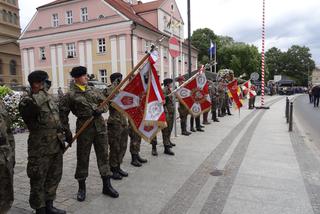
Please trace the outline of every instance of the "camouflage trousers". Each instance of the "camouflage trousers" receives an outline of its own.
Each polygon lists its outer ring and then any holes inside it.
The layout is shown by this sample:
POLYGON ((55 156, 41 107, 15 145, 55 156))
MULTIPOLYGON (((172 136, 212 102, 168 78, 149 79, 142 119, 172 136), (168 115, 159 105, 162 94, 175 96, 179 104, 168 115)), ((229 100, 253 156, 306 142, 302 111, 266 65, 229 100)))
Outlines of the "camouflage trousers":
POLYGON ((13 173, 14 161, 7 157, 6 156, 1 150, 1 147, 0 150, 0 179, 1 183, 0 188, 0 213, 6 213, 11 207, 14 199, 13 180, 13 173))
POLYGON ((135 155, 139 154, 140 150, 141 141, 141 137, 134 131, 132 127, 129 128, 130 144, 130 153, 135 155))
POLYGON ((123 125, 117 124, 109 124, 108 122, 107 126, 108 132, 108 139, 110 147, 110 158, 109 156, 110 167, 117 167, 121 165, 122 161, 127 149, 128 135, 128 127, 123 125))
POLYGON ((75 176, 76 180, 81 180, 88 177, 88 171, 90 156, 91 148, 93 143, 95 152, 97 159, 97 163, 99 171, 101 176, 109 176, 111 175, 109 163, 108 152, 108 140, 106 132, 98 132, 94 125, 92 125, 84 131, 78 138, 77 143, 77 164, 75 176))
POLYGON ((168 112, 170 113, 166 113, 166 117, 167 127, 163 129, 162 130, 163 143, 166 147, 166 145, 170 145, 170 139, 172 130, 173 128, 174 120, 173 116, 174 118, 173 112, 168 112))
POLYGON ((187 121, 188 111, 183 111, 179 109, 181 108, 178 108, 179 114, 180 119, 181 131, 186 131, 187 129, 187 121))
POLYGON ((62 176, 63 162, 63 155, 62 150, 55 154, 49 154, 44 156, 40 155, 36 156, 29 156, 28 159, 27 170, 27 174, 30 179, 30 194, 29 201, 31 208, 36 209, 46 206, 45 202, 49 200, 54 200, 56 196, 56 191, 60 182, 62 176))

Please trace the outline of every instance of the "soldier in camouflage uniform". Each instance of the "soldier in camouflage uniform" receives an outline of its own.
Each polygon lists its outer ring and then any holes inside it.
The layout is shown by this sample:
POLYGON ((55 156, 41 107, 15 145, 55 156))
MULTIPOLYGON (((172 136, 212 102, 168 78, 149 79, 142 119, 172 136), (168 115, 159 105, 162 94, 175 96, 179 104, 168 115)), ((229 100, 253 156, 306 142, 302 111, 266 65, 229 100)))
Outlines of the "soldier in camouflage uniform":
POLYGON ((212 120, 215 122, 219 122, 218 118, 217 117, 218 98, 218 93, 217 86, 215 86, 215 83, 211 81, 209 81, 209 93, 211 100, 211 106, 212 120))
POLYGON ((6 213, 11 207, 14 199, 13 180, 13 171, 15 163, 15 144, 13 134, 10 127, 11 121, 3 103, 0 99, 0 179, 1 183, 0 188, 0 213, 6 213))
MULTIPOLYGON (((124 177, 128 177, 128 173, 122 170, 120 166, 127 149, 128 133, 128 123, 126 117, 109 104, 109 117, 107 121, 108 138, 108 142, 110 147, 109 160, 110 167, 113 174, 112 178, 116 180, 120 180, 124 177)), ((110 78, 112 84, 107 88, 106 93, 107 97, 113 90, 122 80, 122 73, 113 73, 110 78)))
POLYGON ((176 145, 170 141, 171 134, 173 127, 174 119, 174 111, 175 105, 173 102, 172 96, 167 96, 172 93, 171 92, 172 84, 173 80, 169 78, 164 80, 164 86, 163 91, 165 98, 164 110, 166 115, 167 128, 162 129, 162 133, 164 148, 164 153, 169 155, 173 155, 175 154, 171 151, 171 147, 176 145))
POLYGON ((88 83, 87 71, 86 67, 78 66, 80 67, 74 67, 70 73, 74 80, 74 84, 72 84, 69 92, 65 94, 59 105, 60 112, 60 116, 64 129, 70 131, 68 116, 70 111, 77 117, 76 128, 78 131, 86 121, 93 116, 94 118, 90 125, 81 133, 77 140, 77 165, 75 175, 75 179, 78 179, 79 188, 77 196, 77 201, 84 201, 86 197, 86 185, 85 181, 88 176, 88 171, 91 148, 93 144, 96 154, 98 167, 103 183, 103 194, 116 198, 119 196, 118 192, 111 186, 110 179, 111 175, 108 156, 108 150, 107 133, 105 122, 101 114, 107 110, 107 108, 98 108, 99 105, 105 98, 101 92, 87 85, 88 83))
POLYGON ((141 138, 134 130, 131 124, 129 126, 130 145, 130 152, 132 156, 132 159, 131 164, 136 167, 141 167, 143 163, 145 163, 148 161, 145 159, 140 157, 139 152, 140 152, 141 138))
MULTIPOLYGON (((180 120, 182 135, 184 135, 188 136, 192 133, 187 131, 187 117, 189 113, 187 108, 179 101, 179 105, 178 109, 180 120)), ((185 80, 183 76, 181 76, 177 79, 179 83, 179 85, 182 85, 185 80)))
MULTIPOLYGON (((51 85, 51 81, 48 80, 48 74, 43 71, 34 71, 29 74, 28 78, 31 88, 31 93, 22 98, 21 102, 19 104, 19 111, 30 132, 28 140, 28 155, 27 174, 30 179, 30 195, 29 199, 30 205, 33 209, 36 209, 36 213, 44 214, 47 213, 62 214, 67 212, 53 207, 53 201, 56 197, 56 191, 62 176, 63 158, 63 154, 65 137, 61 127, 59 116, 59 110, 52 96, 47 93, 51 85)), ((70 136, 67 140, 70 141, 70 136)))
POLYGON ((224 79, 220 79, 218 83, 218 117, 222 117, 224 116, 223 111, 224 111, 223 106, 225 98, 225 84, 224 79))

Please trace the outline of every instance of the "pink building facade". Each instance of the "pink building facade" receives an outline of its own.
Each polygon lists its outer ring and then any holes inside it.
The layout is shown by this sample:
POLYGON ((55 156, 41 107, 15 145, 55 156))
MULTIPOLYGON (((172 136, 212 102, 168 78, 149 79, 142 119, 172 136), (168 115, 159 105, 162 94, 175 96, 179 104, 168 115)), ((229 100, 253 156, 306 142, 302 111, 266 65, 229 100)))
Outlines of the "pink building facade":
MULTIPOLYGON (((188 73, 188 66, 187 43, 183 41, 184 24, 176 2, 172 0, 161 0, 145 3, 134 0, 57 0, 38 8, 36 13, 22 34, 19 40, 22 60, 22 69, 24 82, 27 86, 27 76, 31 71, 39 69, 47 71, 52 81, 52 86, 54 93, 60 87, 65 91, 68 87, 71 78, 69 74, 72 67, 80 65, 87 67, 89 74, 93 74, 101 81, 108 83, 111 73, 119 72, 126 76, 145 54, 145 51, 149 49, 151 44, 165 34, 166 38, 158 47, 160 57, 156 65, 157 70, 162 80, 168 77, 173 77, 173 65, 177 75, 188 73), (174 64, 169 53, 169 47, 168 40, 172 34, 180 40, 181 56, 176 59, 174 64)), ((197 50, 192 47, 192 70, 197 69, 197 50)))

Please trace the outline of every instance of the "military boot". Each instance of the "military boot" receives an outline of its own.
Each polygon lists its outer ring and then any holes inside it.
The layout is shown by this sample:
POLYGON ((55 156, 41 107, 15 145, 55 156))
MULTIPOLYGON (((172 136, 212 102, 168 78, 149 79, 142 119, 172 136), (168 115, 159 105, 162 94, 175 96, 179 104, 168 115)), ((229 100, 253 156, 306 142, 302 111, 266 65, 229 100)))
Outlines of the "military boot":
POLYGON ((132 165, 136 167, 141 167, 142 165, 139 161, 137 156, 139 155, 133 154, 132 153, 132 158, 131 165, 132 165))
POLYGON ((112 179, 117 180, 121 180, 122 178, 122 177, 118 170, 118 167, 111 167, 111 171, 113 174, 111 177, 112 179))
POLYGON ((41 207, 43 208, 36 209, 36 214, 46 214, 46 208, 45 207, 41 207))
POLYGON ((113 198, 117 198, 119 197, 119 193, 112 187, 110 180, 110 176, 102 176, 103 184, 103 188, 102 193, 106 195, 108 195, 113 198))
POLYGON ((137 158, 140 163, 147 163, 147 159, 142 158, 139 154, 137 154, 137 158))
POLYGON ((128 177, 128 173, 121 169, 119 165, 118 167, 118 170, 119 174, 123 177, 128 177))
POLYGON ((186 126, 186 124, 181 122, 181 127, 182 133, 180 134, 187 136, 191 134, 191 133, 187 131, 186 126))
POLYGON ((152 155, 154 156, 158 156, 158 154, 156 145, 152 145, 152 155))
POLYGON ((171 140, 169 140, 170 144, 171 147, 173 147, 177 145, 173 143, 172 144, 171 140))
POLYGON ((64 210, 58 209, 54 207, 53 206, 53 201, 51 200, 47 201, 46 202, 46 212, 44 213, 49 214, 66 214, 66 211, 64 210))
POLYGON ((77 195, 77 200, 81 202, 85 200, 86 196, 86 186, 85 179, 80 179, 82 180, 78 180, 79 187, 77 195))
POLYGON ((174 154, 175 156, 174 152, 172 152, 171 148, 168 146, 164 146, 164 154, 171 155, 173 156, 174 154))

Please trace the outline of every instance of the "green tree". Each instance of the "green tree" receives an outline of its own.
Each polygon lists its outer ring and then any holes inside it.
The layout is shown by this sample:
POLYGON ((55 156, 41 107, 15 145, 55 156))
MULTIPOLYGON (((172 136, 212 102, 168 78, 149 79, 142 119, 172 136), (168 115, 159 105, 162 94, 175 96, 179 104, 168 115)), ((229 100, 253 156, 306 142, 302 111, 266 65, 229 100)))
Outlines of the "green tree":
POLYGON ((274 75, 278 75, 281 74, 281 73, 284 68, 285 63, 284 62, 284 53, 279 49, 275 47, 270 48, 265 54, 265 60, 266 73, 269 75, 266 75, 267 79, 267 80, 274 79, 274 75))
POLYGON ((210 41, 212 41, 218 44, 218 48, 219 46, 219 38, 211 29, 207 28, 201 28, 196 30, 195 30, 192 35, 191 40, 192 45, 198 49, 199 51, 198 55, 199 63, 201 64, 205 64, 209 62, 209 55, 210 41))
POLYGON ((217 59, 218 57, 217 63, 218 61, 218 69, 232 69, 235 73, 236 76, 241 76, 239 75, 245 74, 249 77, 251 73, 258 71, 260 63, 260 55, 258 51, 257 47, 243 43, 234 43, 232 44, 228 44, 227 46, 223 46, 219 49, 218 50, 217 59))

